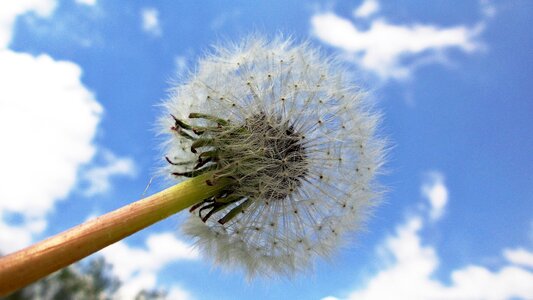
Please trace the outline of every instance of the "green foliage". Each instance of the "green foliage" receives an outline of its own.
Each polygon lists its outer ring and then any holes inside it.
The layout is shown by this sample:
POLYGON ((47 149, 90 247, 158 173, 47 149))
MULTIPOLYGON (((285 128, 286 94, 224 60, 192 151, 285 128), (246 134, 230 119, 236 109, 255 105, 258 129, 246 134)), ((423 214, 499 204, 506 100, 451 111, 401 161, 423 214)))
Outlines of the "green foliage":
POLYGON ((135 300, 165 300, 166 298, 166 292, 161 290, 152 290, 148 291, 146 290, 142 290, 136 295, 135 300))
MULTIPOLYGON (((112 267, 101 257, 87 262, 81 262, 62 269, 37 282, 18 291, 2 299, 5 300, 82 300, 87 299, 102 300, 115 299, 116 293, 122 283, 111 273, 112 267)), ((135 300, 162 300, 166 299, 166 292, 159 290, 142 290, 136 295, 135 300)))

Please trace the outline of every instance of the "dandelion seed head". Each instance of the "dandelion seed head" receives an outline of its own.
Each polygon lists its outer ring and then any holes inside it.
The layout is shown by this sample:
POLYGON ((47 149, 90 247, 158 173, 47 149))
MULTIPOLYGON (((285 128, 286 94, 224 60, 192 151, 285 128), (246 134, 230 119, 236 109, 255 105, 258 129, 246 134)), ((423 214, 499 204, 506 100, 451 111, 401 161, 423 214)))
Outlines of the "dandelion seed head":
POLYGON ((342 242, 348 232, 357 229, 378 194, 374 178, 383 163, 384 141, 375 135, 380 117, 370 110, 364 93, 351 82, 347 72, 333 59, 324 57, 318 50, 305 43, 300 44, 281 38, 270 41, 259 38, 249 38, 243 42, 227 47, 219 47, 199 62, 195 73, 186 81, 174 89, 165 104, 166 114, 161 120, 163 131, 170 136, 165 145, 168 163, 164 172, 178 176, 195 176, 204 172, 212 172, 214 183, 218 178, 227 177, 233 179, 235 183, 219 194, 190 209, 192 213, 184 225, 184 231, 197 239, 197 245, 218 264, 231 268, 243 268, 250 277, 280 274, 289 275, 309 269, 317 256, 328 257, 342 242))

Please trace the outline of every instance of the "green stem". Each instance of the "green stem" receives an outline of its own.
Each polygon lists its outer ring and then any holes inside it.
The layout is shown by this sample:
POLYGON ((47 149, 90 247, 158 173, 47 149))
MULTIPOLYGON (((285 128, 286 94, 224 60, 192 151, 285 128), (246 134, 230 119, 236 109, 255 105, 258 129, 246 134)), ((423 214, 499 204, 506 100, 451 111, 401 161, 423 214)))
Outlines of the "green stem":
POLYGON ((58 234, 52 237, 14 253, 0 258, 0 296, 5 296, 51 273, 69 265, 122 239, 153 224, 218 193, 231 183, 228 179, 217 180, 217 185, 211 186, 205 183, 212 175, 212 173, 206 173, 183 182, 158 193, 123 207, 58 234))

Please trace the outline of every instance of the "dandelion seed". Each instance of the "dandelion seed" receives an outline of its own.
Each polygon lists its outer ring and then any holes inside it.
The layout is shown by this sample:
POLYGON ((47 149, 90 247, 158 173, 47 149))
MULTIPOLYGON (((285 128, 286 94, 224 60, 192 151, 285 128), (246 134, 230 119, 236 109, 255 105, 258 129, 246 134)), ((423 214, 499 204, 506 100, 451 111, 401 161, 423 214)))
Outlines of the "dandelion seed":
POLYGON ((328 256, 341 244, 346 233, 357 229, 377 194, 373 178, 382 165, 384 141, 376 137, 375 129, 380 118, 369 110, 363 93, 351 83, 346 72, 332 59, 325 58, 308 44, 299 44, 280 38, 270 42, 257 38, 252 38, 229 48, 216 48, 213 54, 200 61, 196 72, 182 85, 175 88, 172 95, 165 105, 167 111, 162 119, 163 131, 168 134, 165 172, 179 176, 193 176, 210 172, 213 183, 222 178, 230 178, 233 183, 217 194, 190 208, 191 215, 184 226, 184 231, 197 239, 197 245, 217 263, 232 268, 243 267, 249 276, 282 274, 289 275, 310 268, 316 256, 328 256))

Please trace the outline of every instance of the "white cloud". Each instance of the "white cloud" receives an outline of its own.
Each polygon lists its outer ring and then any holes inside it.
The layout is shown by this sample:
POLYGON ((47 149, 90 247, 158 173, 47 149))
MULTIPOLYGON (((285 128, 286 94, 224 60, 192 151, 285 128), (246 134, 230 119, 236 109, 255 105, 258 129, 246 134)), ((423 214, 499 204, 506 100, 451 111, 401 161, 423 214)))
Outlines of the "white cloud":
POLYGON ((104 161, 103 165, 93 166, 84 172, 83 171, 82 179, 88 183, 88 187, 84 191, 85 196, 92 196, 104 193, 110 190, 111 186, 111 177, 119 175, 124 175, 131 178, 136 176, 136 169, 133 160, 130 158, 124 158, 118 157, 109 151, 102 151, 102 154, 104 161))
POLYGON ((2 1, 0 12, 0 49, 7 48, 12 38, 14 24, 17 17, 26 13, 34 13, 42 17, 50 16, 53 12, 57 4, 56 0, 17 0, 15 1, 2 1))
POLYGON ((76 3, 85 5, 92 6, 96 5, 97 0, 76 0, 76 3))
MULTIPOLYGON (((466 26, 442 27, 424 24, 399 25, 390 23, 385 18, 375 18, 371 20, 367 29, 359 28, 349 20, 330 12, 317 13, 311 18, 312 31, 315 36, 323 42, 341 50, 355 63, 364 69, 373 73, 383 80, 392 79, 406 79, 410 77, 413 70, 420 65, 432 62, 442 62, 446 50, 457 49, 468 53, 479 50, 481 47, 477 39, 483 28, 482 24, 471 28, 466 26)), ((360 15, 370 14, 371 10, 367 9, 360 15)), ((364 3, 359 9, 368 4, 364 3)))
POLYGON ((193 299, 193 298, 188 291, 185 290, 179 286, 173 286, 170 290, 167 295, 167 299, 172 300, 188 300, 193 299))
POLYGON ((92 93, 80 81, 82 71, 78 65, 65 61, 57 61, 46 55, 35 56, 4 50, 0 50, 0 111, 0 138, 2 145, 0 160, 0 181, 2 185, 0 192, 0 222, 6 231, 2 230, 2 236, 7 239, 14 238, 17 242, 0 242, 0 251, 8 251, 27 245, 31 240, 32 235, 39 233, 45 228, 45 215, 52 210, 56 201, 65 198, 74 186, 76 182, 78 168, 91 160, 96 150, 92 142, 103 110, 92 93), (15 225, 7 222, 4 217, 9 214, 19 215, 20 221, 15 225))
POLYGON ((517 248, 519 249, 506 249, 504 252, 504 257, 510 262, 514 264, 523 266, 533 268, 533 252, 528 251, 522 248, 517 248))
POLYGON ((153 8, 145 8, 141 10, 142 22, 142 29, 146 32, 154 36, 160 36, 162 33, 159 21, 159 13, 157 9, 153 8))
MULTIPOLYGON (((0 155, 0 181, 2 185, 0 192, 0 252, 12 252, 30 244, 36 235, 40 234, 46 229, 47 223, 46 217, 52 210, 56 202, 65 198, 76 185, 78 170, 84 165, 91 161, 97 150, 93 142, 103 109, 93 94, 81 81, 82 70, 77 64, 65 61, 58 61, 45 54, 37 56, 14 52, 7 49, 13 33, 16 18, 26 13, 33 13, 42 17, 51 16, 57 4, 55 0, 21 0, 3 2, 0 12, 0 140, 2 145, 0 155)), ((120 165, 99 174, 118 173, 121 169, 120 165)))
POLYGON ((533 299, 533 272, 521 266, 531 266, 533 262, 533 253, 523 249, 505 250, 503 254, 509 263, 505 263, 498 269, 492 270, 483 266, 471 264, 451 271, 449 284, 443 283, 434 276, 439 266, 439 258, 437 250, 432 246, 423 244, 420 232, 424 227, 424 215, 416 215, 407 219, 405 223, 397 226, 395 234, 386 238, 380 245, 376 251, 377 261, 388 262, 380 266, 378 271, 369 277, 352 292, 345 297, 340 298, 329 296, 323 299, 331 300, 346 299, 354 300, 385 299, 490 299, 499 300, 515 298, 533 299))
MULTIPOLYGON (((123 283, 118 294, 125 299, 132 299, 141 289, 153 289, 156 284, 158 271, 165 267, 166 265, 179 260, 195 260, 199 258, 199 252, 191 246, 177 239, 174 234, 168 232, 150 235, 146 240, 146 247, 142 248, 132 247, 128 246, 123 240, 106 248, 100 252, 109 263, 113 265, 113 271, 123 283)), ((181 290, 183 296, 188 293, 177 286, 173 288, 177 296, 181 290)))
POLYGON ((379 2, 376 0, 365 0, 361 5, 354 10, 354 16, 360 18, 366 18, 378 12, 380 8, 379 2))
POLYGON ((429 200, 430 208, 429 216, 432 221, 435 221, 441 218, 445 210, 446 205, 448 201, 448 190, 444 183, 444 177, 441 173, 437 172, 431 172, 427 174, 421 189, 422 194, 429 200))

